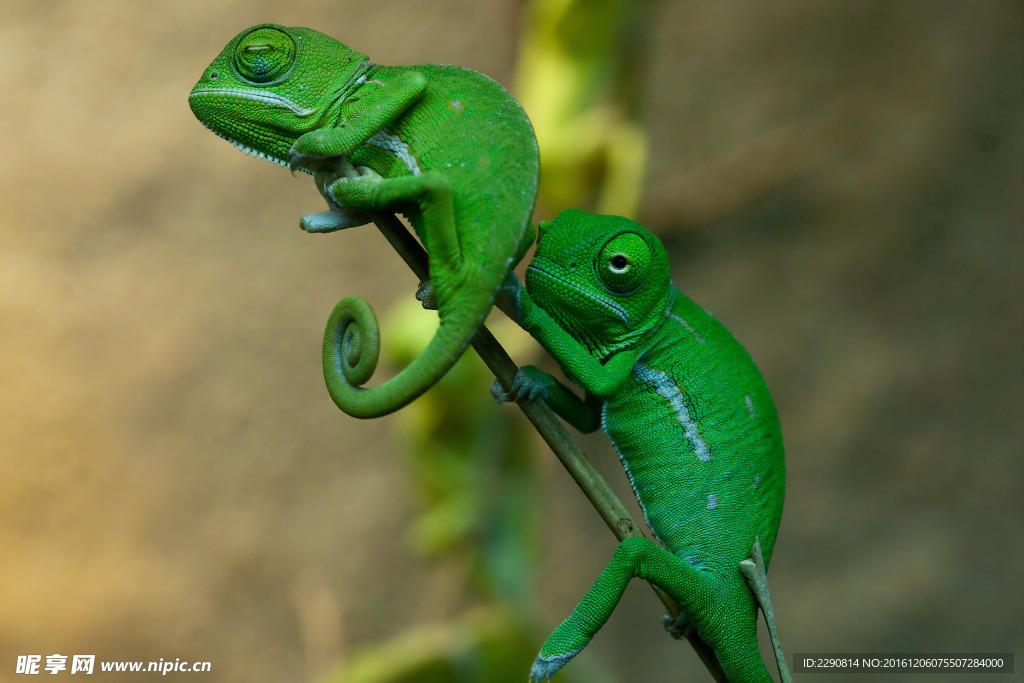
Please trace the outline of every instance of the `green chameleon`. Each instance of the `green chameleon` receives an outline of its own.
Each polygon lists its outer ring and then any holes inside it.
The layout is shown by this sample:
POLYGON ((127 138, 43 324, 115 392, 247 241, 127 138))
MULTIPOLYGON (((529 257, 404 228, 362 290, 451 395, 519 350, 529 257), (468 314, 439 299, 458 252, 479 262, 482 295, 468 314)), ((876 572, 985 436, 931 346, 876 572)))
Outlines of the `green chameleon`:
POLYGON ((247 153, 312 174, 332 210, 304 217, 300 225, 309 232, 329 232, 368 223, 375 212, 400 212, 407 216, 428 253, 429 278, 417 296, 439 312, 439 328, 425 350, 393 379, 373 388, 362 387, 376 368, 379 332, 373 311, 362 297, 342 298, 330 316, 324 338, 324 374, 330 394, 342 411, 360 418, 376 417, 398 410, 428 389, 452 367, 476 332, 514 266, 521 260, 535 237, 531 219, 537 191, 539 156, 532 126, 517 101, 500 85, 483 74, 452 65, 393 67, 373 65, 366 56, 315 30, 266 24, 248 28, 233 39, 207 69, 188 97, 192 110, 203 124, 247 153))
POLYGON ((779 420, 766 383, 748 354, 724 326, 678 291, 670 282, 668 256, 660 241, 640 225, 627 219, 569 210, 541 225, 536 253, 527 270, 525 291, 518 290, 519 321, 557 361, 567 376, 587 390, 585 401, 550 376, 529 365, 519 371, 507 395, 496 385, 491 389, 499 401, 541 397, 575 428, 588 433, 602 425, 617 450, 650 528, 664 548, 641 536, 622 541, 610 562, 573 612, 547 639, 531 669, 531 680, 547 680, 586 645, 611 614, 630 579, 641 578, 665 590, 680 606, 685 616, 669 629, 686 632, 691 628, 712 647, 730 681, 771 681, 756 642, 757 594, 774 640, 775 630, 764 571, 776 538, 784 497, 784 454, 779 420), (764 591, 755 586, 753 553, 764 591))

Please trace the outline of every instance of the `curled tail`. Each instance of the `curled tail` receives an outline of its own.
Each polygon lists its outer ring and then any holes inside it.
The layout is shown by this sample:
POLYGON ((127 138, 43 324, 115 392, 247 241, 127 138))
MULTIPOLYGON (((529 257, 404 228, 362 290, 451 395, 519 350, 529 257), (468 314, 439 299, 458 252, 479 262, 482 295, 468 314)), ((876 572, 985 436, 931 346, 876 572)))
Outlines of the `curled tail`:
POLYGON ((324 375, 328 390, 336 405, 344 412, 356 418, 374 418, 389 414, 405 406, 425 392, 447 373, 463 353, 489 311, 495 295, 474 287, 475 292, 466 292, 457 299, 441 305, 441 320, 437 331, 425 349, 400 373, 383 384, 373 387, 362 387, 372 376, 378 363, 380 344, 379 327, 373 309, 363 297, 347 296, 336 304, 328 320, 324 334, 322 355, 324 375))

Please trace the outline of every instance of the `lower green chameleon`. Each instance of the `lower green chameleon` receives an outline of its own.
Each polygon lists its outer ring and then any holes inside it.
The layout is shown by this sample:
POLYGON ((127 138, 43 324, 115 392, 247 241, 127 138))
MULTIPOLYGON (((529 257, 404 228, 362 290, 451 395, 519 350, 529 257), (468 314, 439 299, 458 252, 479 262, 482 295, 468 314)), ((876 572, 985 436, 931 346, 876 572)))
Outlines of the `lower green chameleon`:
POLYGON ((663 589, 681 605, 686 621, 675 626, 694 629, 713 649, 730 681, 771 681, 756 641, 758 600, 744 575, 758 541, 766 566, 773 550, 783 505, 785 472, 783 444, 776 410, 764 380, 748 354, 725 327, 671 285, 666 250, 656 237, 634 221, 570 210, 541 225, 536 255, 527 270, 525 291, 518 290, 519 321, 556 359, 567 375, 587 391, 584 401, 551 377, 531 366, 521 368, 507 397, 494 388, 500 400, 543 397, 553 410, 583 432, 602 426, 618 452, 649 525, 662 547, 641 536, 623 541, 602 574, 568 618, 549 636, 531 670, 531 680, 546 680, 578 653, 610 616, 630 579, 641 578, 663 589))

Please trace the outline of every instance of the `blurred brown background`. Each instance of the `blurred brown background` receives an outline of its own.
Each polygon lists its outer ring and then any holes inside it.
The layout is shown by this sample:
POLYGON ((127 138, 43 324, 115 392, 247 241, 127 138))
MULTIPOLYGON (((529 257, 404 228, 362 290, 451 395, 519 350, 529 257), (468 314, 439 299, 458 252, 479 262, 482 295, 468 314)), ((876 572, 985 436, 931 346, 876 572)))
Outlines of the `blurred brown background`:
MULTIPOLYGON (((17 654, 94 653, 100 658, 212 660, 215 673, 182 678, 256 682, 312 680, 324 664, 391 634, 397 623, 427 623, 448 613, 431 571, 401 540, 416 504, 390 418, 362 423, 338 413, 323 388, 318 349, 326 314, 342 294, 363 293, 380 308, 411 296, 416 282, 372 228, 320 239, 300 232, 297 217, 323 206, 309 179, 242 156, 194 121, 185 97, 208 63, 242 27, 266 21, 319 28, 386 64, 445 62, 467 65, 513 86, 520 16, 519 2, 179 1, 174 3, 6 1, 0 11, 0 236, 0 680, 12 679, 17 654)), ((636 86, 652 148, 639 218, 667 242, 677 285, 728 325, 758 361, 776 396, 787 441, 788 499, 770 576, 786 652, 1014 652, 1024 654, 1023 459, 1024 453, 1024 7, 1019 1, 786 1, 770 3, 656 3, 647 34, 645 80, 636 86)), ((548 627, 560 622, 609 557, 615 542, 565 475, 538 443, 546 484, 541 602, 548 627)), ((620 681, 706 680, 693 652, 664 636, 651 592, 635 585, 585 656, 620 681)), ((611 451, 598 435, 582 440, 623 498, 630 493, 611 451)))

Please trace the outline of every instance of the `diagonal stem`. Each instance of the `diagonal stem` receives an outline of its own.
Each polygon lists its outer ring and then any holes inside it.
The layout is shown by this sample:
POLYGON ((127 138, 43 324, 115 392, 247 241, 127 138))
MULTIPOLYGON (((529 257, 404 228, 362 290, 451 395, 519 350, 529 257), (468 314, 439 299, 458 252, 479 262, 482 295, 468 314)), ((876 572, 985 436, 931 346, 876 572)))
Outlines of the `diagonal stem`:
MULTIPOLYGON (((561 422, 543 401, 520 399, 516 403, 575 481, 619 541, 634 536, 642 536, 643 532, 610 487, 569 434, 561 422)), ((421 281, 428 279, 428 262, 425 250, 394 214, 375 213, 372 217, 379 230, 421 281)), ((500 344, 485 326, 481 325, 472 341, 472 346, 500 383, 504 390, 508 391, 518 367, 500 344)), ((716 681, 723 683, 728 681, 714 652, 697 634, 688 636, 689 642, 716 681)), ((675 620, 682 611, 672 598, 658 588, 653 589, 668 611, 670 620, 675 620)))

